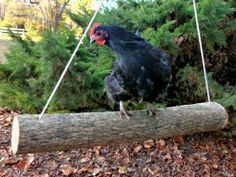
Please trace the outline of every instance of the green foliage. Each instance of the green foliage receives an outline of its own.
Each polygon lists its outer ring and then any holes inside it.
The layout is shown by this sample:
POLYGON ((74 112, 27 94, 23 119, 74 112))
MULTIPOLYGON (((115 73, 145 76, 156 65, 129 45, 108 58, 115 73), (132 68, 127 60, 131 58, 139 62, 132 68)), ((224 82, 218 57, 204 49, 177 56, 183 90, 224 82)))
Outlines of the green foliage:
MULTIPOLYGON (((8 64, 0 65, 0 76, 2 80, 0 84, 1 91, 0 98, 0 105, 6 105, 10 107, 18 108, 25 112, 31 113, 40 111, 45 103, 62 72, 66 64, 78 41, 76 40, 73 32, 67 31, 61 32, 46 32, 42 34, 43 40, 37 43, 34 43, 29 40, 17 40, 19 43, 13 46, 7 56, 8 64)), ((97 52, 89 46, 88 41, 84 41, 85 45, 80 50, 74 60, 57 93, 54 98, 49 110, 51 111, 62 110, 68 110, 72 111, 79 110, 91 110, 101 108, 106 104, 105 100, 101 98, 104 96, 103 87, 103 82, 104 78, 110 71, 112 60, 105 58, 96 59, 97 52)), ((106 53, 107 49, 100 49, 100 52, 106 53)))
MULTIPOLYGON (((225 108, 232 107, 235 111, 236 109, 236 93, 233 94, 233 92, 235 92, 235 88, 234 86, 234 91, 228 92, 229 93, 225 92, 223 97, 217 99, 216 101, 217 101, 225 107, 227 107, 225 108)), ((236 125, 235 126, 236 128, 236 125)))
POLYGON ((16 108, 22 111, 22 112, 26 112, 30 113, 35 112, 35 108, 36 110, 38 106, 38 99, 32 96, 25 92, 25 90, 19 87, 13 87, 17 85, 16 83, 12 84, 8 84, 2 83, 0 85, 0 105, 6 105, 12 108, 16 108))
MULTIPOLYGON (((206 98, 206 90, 204 77, 202 71, 198 70, 196 67, 192 67, 188 65, 183 68, 179 70, 180 71, 176 74, 177 80, 176 85, 178 89, 178 91, 176 95, 175 101, 180 104, 185 104, 199 102, 207 101, 206 98)), ((236 109, 236 87, 227 85, 223 86, 216 82, 212 77, 212 73, 211 72, 208 76, 208 80, 210 92, 211 99, 218 102, 227 108, 232 107, 235 111, 236 109)))
POLYGON ((150 42, 151 44, 156 45, 162 48, 165 48, 169 53, 174 55, 177 51, 178 48, 174 40, 173 39, 178 37, 179 35, 175 33, 170 32, 169 29, 171 29, 171 25, 172 27, 175 23, 174 19, 173 21, 169 21, 164 24, 159 28, 156 31, 152 28, 148 28, 142 33, 144 38, 150 42))
MULTIPOLYGON (((104 15, 98 20, 105 24, 116 24, 124 27, 132 31, 139 30, 149 37, 153 34, 151 41, 154 44, 160 47, 164 48, 174 42, 177 37, 182 35, 189 40, 195 40, 197 36, 195 24, 195 19, 193 15, 193 10, 192 1, 187 0, 177 1, 170 0, 160 1, 140 1, 129 0, 125 1, 118 1, 119 8, 105 11, 104 15), (114 18, 106 18, 109 16, 114 18)), ((205 0, 198 2, 198 15, 203 36, 203 40, 209 50, 213 50, 215 44, 221 47, 226 46, 226 38, 225 33, 229 32, 232 28, 228 27, 232 25, 235 28, 233 21, 228 18, 235 10, 235 6, 231 5, 233 2, 229 2, 221 0, 205 0)), ((178 46, 172 44, 172 51, 178 46)))
POLYGON ((215 44, 216 44, 221 47, 222 46, 226 46, 226 39, 225 32, 229 32, 228 31, 222 30, 226 26, 221 23, 227 18, 227 16, 233 13, 235 9, 231 8, 229 3, 226 2, 221 0, 205 0, 201 3, 199 3, 199 13, 202 14, 200 17, 201 28, 203 32, 203 37, 206 42, 207 47, 211 50, 213 50, 215 44))
POLYGON ((232 125, 230 130, 229 128, 229 130, 224 132, 224 135, 230 138, 235 138, 236 136, 236 117, 232 117, 231 119, 231 123, 232 125))
MULTIPOLYGON (((197 102, 201 102, 206 101, 206 91, 205 82, 203 74, 203 72, 199 70, 195 67, 192 67, 188 65, 183 68, 179 70, 179 71, 176 75, 177 80, 176 85, 178 89, 177 100, 182 104, 192 103, 197 102)), ((226 93, 226 89, 214 80, 211 73, 209 73, 208 76, 208 80, 210 95, 212 99, 215 99, 223 97, 223 95, 225 99, 226 93)), ((228 97, 229 99, 229 95, 227 93, 228 97)))
POLYGON ((229 132, 225 132, 224 135, 230 138, 235 138, 236 136, 236 130, 233 130, 229 132))

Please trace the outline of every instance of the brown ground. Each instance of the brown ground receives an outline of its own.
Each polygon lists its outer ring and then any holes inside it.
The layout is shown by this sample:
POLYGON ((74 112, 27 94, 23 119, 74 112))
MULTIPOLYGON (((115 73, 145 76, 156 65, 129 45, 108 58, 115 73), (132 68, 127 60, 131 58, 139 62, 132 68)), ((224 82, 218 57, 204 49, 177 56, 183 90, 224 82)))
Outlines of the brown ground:
POLYGON ((167 177, 172 176, 187 177, 202 176, 206 177, 210 176, 215 177, 232 177, 236 176, 236 143, 235 139, 224 136, 224 132, 202 133, 189 136, 150 140, 142 143, 135 143, 127 145, 123 145, 102 147, 95 147, 91 149, 82 149, 62 152, 22 155, 13 156, 10 147, 10 133, 12 118, 15 113, 6 109, 0 109, 0 177, 31 176, 43 177, 56 176, 134 176, 152 176, 167 177))

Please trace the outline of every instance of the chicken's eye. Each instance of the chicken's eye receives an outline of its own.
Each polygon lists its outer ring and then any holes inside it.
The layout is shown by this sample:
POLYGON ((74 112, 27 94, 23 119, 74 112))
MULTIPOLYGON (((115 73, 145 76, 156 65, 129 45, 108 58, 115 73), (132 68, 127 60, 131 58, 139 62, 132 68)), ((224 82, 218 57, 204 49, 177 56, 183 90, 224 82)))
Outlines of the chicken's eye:
POLYGON ((96 32, 96 35, 100 36, 101 34, 101 32, 96 32))

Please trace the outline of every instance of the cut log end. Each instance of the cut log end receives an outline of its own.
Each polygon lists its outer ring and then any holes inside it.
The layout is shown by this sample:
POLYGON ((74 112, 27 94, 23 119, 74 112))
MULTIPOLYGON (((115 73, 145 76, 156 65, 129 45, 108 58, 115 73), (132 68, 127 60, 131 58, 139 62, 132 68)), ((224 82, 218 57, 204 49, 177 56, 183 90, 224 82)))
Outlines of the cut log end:
POLYGON ((19 122, 18 117, 15 117, 13 121, 12 130, 11 145, 13 153, 14 154, 16 154, 18 150, 19 140, 19 134, 20 134, 19 130, 20 132, 19 127, 19 122))
POLYGON ((12 129, 12 149, 14 154, 18 154, 42 152, 58 151, 69 150, 84 147, 92 147, 98 145, 107 145, 114 144, 135 142, 153 138, 163 138, 181 135, 189 135, 194 133, 219 130, 225 127, 228 121, 228 115, 224 107, 217 103, 213 102, 209 103, 202 103, 157 109, 156 113, 153 117, 149 117, 145 111, 133 111, 130 120, 120 118, 118 112, 96 112, 86 113, 64 114, 45 114, 42 119, 38 120, 38 115, 20 115, 14 118, 12 129))

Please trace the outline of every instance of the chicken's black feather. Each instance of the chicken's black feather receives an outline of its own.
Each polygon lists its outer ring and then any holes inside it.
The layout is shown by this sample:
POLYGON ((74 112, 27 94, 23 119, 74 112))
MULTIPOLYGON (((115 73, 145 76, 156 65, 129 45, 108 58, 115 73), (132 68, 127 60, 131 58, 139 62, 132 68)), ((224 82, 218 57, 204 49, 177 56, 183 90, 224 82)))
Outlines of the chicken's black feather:
POLYGON ((147 42, 141 37, 122 28, 117 26, 100 26, 95 29, 95 33, 98 30, 103 30, 107 32, 109 36, 106 40, 106 44, 111 47, 112 50, 117 53, 118 57, 113 67, 111 74, 106 77, 105 82, 105 86, 107 94, 109 98, 115 101, 125 101, 131 99, 142 100, 150 102, 154 101, 157 97, 165 92, 171 77, 171 63, 169 55, 163 51, 153 46, 147 42))

